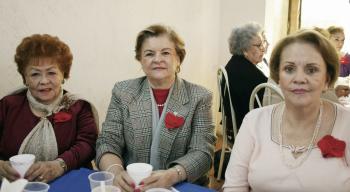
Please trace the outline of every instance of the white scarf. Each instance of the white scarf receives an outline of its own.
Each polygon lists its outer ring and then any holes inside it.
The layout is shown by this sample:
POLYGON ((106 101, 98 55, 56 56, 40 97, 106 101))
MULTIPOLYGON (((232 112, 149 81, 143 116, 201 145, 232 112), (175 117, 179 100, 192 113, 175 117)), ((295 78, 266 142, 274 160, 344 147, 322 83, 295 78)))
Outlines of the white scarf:
POLYGON ((22 143, 19 150, 18 154, 22 154, 25 153, 30 154, 34 154, 37 161, 47 161, 56 159, 58 155, 58 150, 56 138, 51 122, 47 118, 47 117, 61 110, 64 106, 60 104, 62 100, 63 96, 63 90, 61 90, 60 94, 56 100, 52 104, 46 105, 38 102, 31 94, 29 90, 27 92, 27 98, 29 102, 30 107, 35 110, 42 112, 45 114, 38 123, 26 137, 22 143))

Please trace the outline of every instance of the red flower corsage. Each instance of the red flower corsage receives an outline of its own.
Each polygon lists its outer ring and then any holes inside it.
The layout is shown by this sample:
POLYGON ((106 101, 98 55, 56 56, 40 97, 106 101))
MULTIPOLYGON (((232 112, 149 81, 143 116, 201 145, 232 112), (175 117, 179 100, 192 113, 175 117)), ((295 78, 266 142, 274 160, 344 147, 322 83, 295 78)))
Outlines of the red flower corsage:
POLYGON ((320 149, 322 153, 322 156, 325 158, 337 157, 340 158, 344 157, 346 144, 344 141, 340 140, 337 139, 330 135, 325 135, 317 144, 317 145, 320 149))
POLYGON ((180 116, 175 112, 174 113, 170 112, 168 112, 165 117, 165 124, 166 128, 171 129, 178 128, 184 124, 184 117, 180 116))
POLYGON ((68 121, 72 118, 72 115, 71 114, 66 112, 61 111, 56 113, 55 112, 54 119, 53 117, 55 123, 58 123, 68 121))
POLYGON ((348 56, 344 56, 340 58, 340 63, 343 64, 349 64, 350 62, 350 57, 348 56))

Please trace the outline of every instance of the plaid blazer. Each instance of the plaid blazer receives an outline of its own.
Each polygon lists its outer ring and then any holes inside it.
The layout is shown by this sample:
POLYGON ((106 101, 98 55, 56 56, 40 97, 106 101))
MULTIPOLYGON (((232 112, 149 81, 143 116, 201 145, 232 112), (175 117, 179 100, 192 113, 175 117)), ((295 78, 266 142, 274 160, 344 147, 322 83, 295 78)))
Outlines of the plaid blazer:
MULTIPOLYGON (((206 175, 210 169, 213 160, 214 144, 216 139, 214 131, 214 126, 212 118, 212 93, 204 88, 181 79, 177 78, 168 102, 168 106, 165 112, 176 112, 185 118, 185 122, 181 127, 173 129, 166 128, 163 121, 161 127, 159 149, 159 155, 160 169, 166 169, 180 163, 185 168, 188 181, 193 182, 202 176, 206 175)), ((152 111, 150 89, 148 81, 146 77, 142 77, 136 79, 128 80, 116 83, 112 92, 112 98, 107 113, 106 119, 102 126, 102 131, 97 140, 97 153, 96 160, 98 165, 101 157, 105 152, 113 153, 120 157, 123 161, 125 165, 136 162, 150 162, 150 156, 152 137, 152 111)))

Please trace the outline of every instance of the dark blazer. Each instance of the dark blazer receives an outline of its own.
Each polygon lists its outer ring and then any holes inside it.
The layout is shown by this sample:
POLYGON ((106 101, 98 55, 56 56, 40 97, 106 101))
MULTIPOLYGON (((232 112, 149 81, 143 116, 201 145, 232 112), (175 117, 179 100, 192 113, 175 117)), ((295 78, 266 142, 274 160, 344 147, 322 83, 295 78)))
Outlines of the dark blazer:
MULTIPOLYGON (((267 77, 252 63, 243 56, 235 55, 231 57, 225 68, 227 72, 230 89, 231 98, 233 106, 235 113, 237 128, 239 128, 245 115, 249 112, 249 102, 250 96, 254 88, 259 84, 267 82, 267 77)), ((224 101, 224 105, 225 109, 228 113, 228 120, 227 124, 228 126, 229 134, 233 135, 232 126, 230 107, 228 97, 225 93, 224 101)), ((259 92, 259 96, 262 101, 263 96, 263 92, 259 92)))
MULTIPOLYGON (((210 169, 213 160, 214 144, 216 139, 214 131, 214 126, 212 116, 212 93, 202 87, 177 78, 168 102, 168 106, 165 112, 176 112, 180 115, 185 118, 184 124, 178 128, 172 129, 167 129, 162 121, 159 143, 159 157, 160 169, 166 169, 180 163, 185 168, 188 182, 193 182, 201 177, 206 175, 210 169)), ((131 163, 138 162, 150 163, 150 157, 152 138, 152 109, 150 87, 146 77, 141 77, 136 79, 128 80, 116 83, 112 92, 112 98, 107 113, 106 119, 102 126, 102 131, 97 140, 97 153, 96 160, 98 165, 101 157, 105 153, 113 153, 121 158, 125 166, 131 163)))

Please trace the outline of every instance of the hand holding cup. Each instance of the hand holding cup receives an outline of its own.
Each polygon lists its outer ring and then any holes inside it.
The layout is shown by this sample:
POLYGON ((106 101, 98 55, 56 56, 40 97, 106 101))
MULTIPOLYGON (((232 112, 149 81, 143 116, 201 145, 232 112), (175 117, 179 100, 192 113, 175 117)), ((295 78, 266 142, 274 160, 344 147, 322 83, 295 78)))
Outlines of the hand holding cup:
POLYGON ((11 166, 18 172, 21 178, 24 178, 24 176, 26 172, 34 162, 35 160, 35 156, 32 154, 19 154, 14 156, 9 159, 10 161, 11 166))
POLYGON ((150 176, 152 172, 153 168, 153 166, 149 164, 145 163, 131 163, 133 164, 129 164, 126 169, 128 174, 134 181, 137 186, 139 186, 141 181, 146 178, 150 176))

